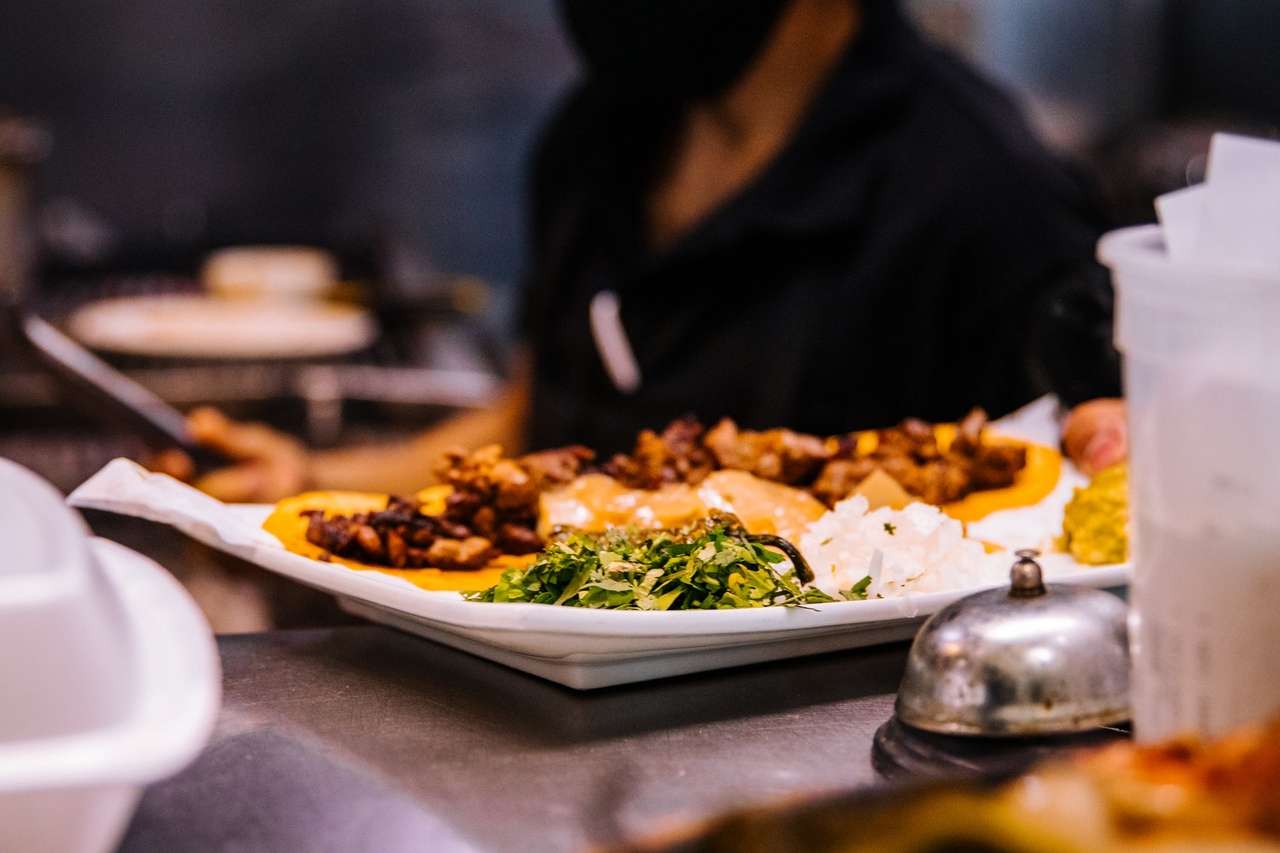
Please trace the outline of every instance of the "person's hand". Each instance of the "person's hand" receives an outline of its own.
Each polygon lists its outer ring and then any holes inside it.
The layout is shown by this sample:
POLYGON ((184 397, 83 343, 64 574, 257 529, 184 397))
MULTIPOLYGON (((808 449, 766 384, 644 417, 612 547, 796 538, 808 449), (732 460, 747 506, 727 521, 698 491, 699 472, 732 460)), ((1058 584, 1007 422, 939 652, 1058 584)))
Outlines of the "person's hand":
POLYGON ((1063 426, 1063 447, 1068 457, 1086 474, 1090 476, 1105 468, 1125 460, 1128 454, 1128 434, 1125 402, 1119 399, 1098 399, 1077 406, 1068 415, 1063 426))
MULTIPOLYGON (((237 462, 233 465, 211 472, 195 480, 196 487, 221 500, 232 502, 273 502, 304 490, 307 486, 309 466, 308 452, 300 442, 263 424, 235 422, 216 409, 205 407, 192 411, 187 418, 188 429, 195 443, 216 451, 237 462)), ((171 452, 157 457, 152 466, 181 476, 184 465, 189 480, 194 467, 184 454, 171 452)))

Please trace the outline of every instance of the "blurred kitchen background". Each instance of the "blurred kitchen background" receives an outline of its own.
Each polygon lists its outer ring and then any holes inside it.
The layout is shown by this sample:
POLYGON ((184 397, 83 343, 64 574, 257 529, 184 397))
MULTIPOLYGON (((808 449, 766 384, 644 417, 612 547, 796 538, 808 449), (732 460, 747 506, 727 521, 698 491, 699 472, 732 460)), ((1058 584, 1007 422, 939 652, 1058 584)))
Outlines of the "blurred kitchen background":
MULTIPOLYGON (((484 404, 498 384, 510 345, 524 242, 522 203, 526 160, 539 127, 576 72, 550 0, 282 0, 251 2, 7 0, 0 35, 0 114, 31 120, 0 134, 0 177, 28 176, 34 258, 18 301, 55 325, 92 342, 107 361, 180 408, 207 402, 296 431, 317 445, 404 434, 452 411, 484 404), (128 297, 136 314, 158 294, 200 294, 202 264, 211 251, 240 243, 320 246, 336 260, 336 272, 313 291, 338 313, 314 311, 318 330, 331 320, 344 344, 333 351, 279 352, 284 333, 207 334, 183 348, 157 328, 130 326, 132 315, 88 310, 128 297)), ((1210 129, 1230 128, 1272 136, 1280 119, 1280 37, 1275 0, 911 0, 910 7, 933 36, 965 54, 1018 93, 1046 140, 1096 172, 1118 224, 1152 219, 1152 196, 1198 180, 1210 129)), ((74 407, 10 329, 0 349, 0 451, 69 489, 115 455, 140 455, 145 449, 131 430, 103 425, 97 412, 74 407)))

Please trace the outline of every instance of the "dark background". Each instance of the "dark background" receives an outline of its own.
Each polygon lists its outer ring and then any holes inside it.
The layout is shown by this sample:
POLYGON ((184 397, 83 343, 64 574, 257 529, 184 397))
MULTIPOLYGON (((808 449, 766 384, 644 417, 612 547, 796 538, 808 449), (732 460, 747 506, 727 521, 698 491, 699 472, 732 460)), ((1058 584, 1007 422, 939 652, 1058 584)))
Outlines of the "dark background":
MULTIPOLYGON (((297 242, 335 250, 361 299, 377 311, 381 334, 371 349, 321 366, 382 370, 378 392, 359 374, 339 387, 336 404, 302 380, 303 364, 188 364, 171 359, 105 356, 180 409, 209 402, 240 418, 265 420, 318 446, 402 437, 465 405, 428 387, 406 395, 394 370, 427 368, 500 378, 525 250, 522 200, 530 145, 577 71, 550 0, 4 0, 0 21, 0 107, 41 121, 53 139, 51 153, 35 174, 35 223, 41 258, 28 299, 33 309, 58 324, 84 304, 110 297, 198 291, 194 274, 210 249, 230 244, 297 242), (445 311, 460 277, 486 284, 467 310, 445 311)), ((1211 131, 1228 128, 1272 137, 1280 126, 1280 4, 1275 0, 902 0, 931 35, 963 54, 1016 93, 1047 143, 1094 172, 1117 225, 1152 220, 1152 197, 1200 178, 1211 131)), ((0 336, 0 454, 33 468, 63 488, 72 488, 113 456, 144 453, 134 432, 113 427, 0 336)))
POLYGON ((7 0, 0 35, 0 103, 44 120, 55 139, 40 185, 47 260, 122 266, 190 265, 209 246, 240 242, 304 242, 340 248, 378 241, 401 241, 441 268, 510 280, 519 264, 522 232, 519 202, 525 154, 532 135, 573 69, 547 0, 296 0, 205 2, 189 0, 7 0))
MULTIPOLYGON (((56 142, 40 184, 46 265, 189 268, 211 246, 239 242, 305 242, 350 249, 390 240, 438 268, 478 275, 507 286, 518 277, 522 247, 520 198, 528 145, 574 69, 550 0, 278 0, 269 2, 6 0, 0 35, 0 103, 45 120, 56 142)), ((1075 155, 1088 156, 1152 134, 1152 124, 1209 122, 1271 131, 1280 115, 1280 7, 1267 0, 918 0, 910 4, 929 28, 1020 92, 1048 139, 1075 155)))

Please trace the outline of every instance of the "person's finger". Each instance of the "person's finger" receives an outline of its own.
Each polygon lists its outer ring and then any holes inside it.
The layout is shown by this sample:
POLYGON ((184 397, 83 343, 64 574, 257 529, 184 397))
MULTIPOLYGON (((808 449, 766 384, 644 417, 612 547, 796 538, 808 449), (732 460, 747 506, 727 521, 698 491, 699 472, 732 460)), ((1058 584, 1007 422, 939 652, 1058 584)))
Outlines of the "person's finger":
POLYGON ((1114 405, 1120 401, 1104 400, 1095 400, 1080 405, 1071 410, 1063 424, 1063 447, 1072 458, 1080 458, 1091 438, 1098 432, 1114 423, 1123 416, 1123 404, 1114 405))
POLYGON ((306 456, 290 456, 282 458, 267 466, 260 476, 257 500, 274 502, 306 490, 308 479, 308 461, 306 456))
POLYGON ((196 471, 195 463, 189 455, 177 447, 155 452, 143 461, 144 466, 152 471, 165 474, 185 482, 190 481, 196 471))
POLYGON ((219 452, 232 459, 268 459, 282 454, 302 452, 300 444, 290 437, 259 423, 240 423, 229 419, 218 410, 204 406, 188 414, 188 430, 196 443, 219 452))
POLYGON ((252 502, 269 499, 263 496, 265 466, 260 463, 247 463, 216 470, 201 477, 194 483, 197 488, 218 499, 227 502, 252 502))
POLYGON ((190 411, 186 417, 186 424, 189 435, 194 442, 202 446, 211 447, 224 440, 226 431, 230 425, 230 420, 218 409, 207 406, 201 406, 190 411))
POLYGON ((1081 458, 1089 437, 1093 433, 1092 426, 1093 419, 1085 405, 1071 410, 1064 421, 1062 431, 1062 447, 1067 456, 1075 461, 1081 458))
POLYGON ((1106 429, 1094 435, 1085 448, 1082 455, 1081 468, 1087 474, 1092 476, 1105 469, 1123 461, 1127 455, 1127 441, 1124 431, 1120 429, 1106 429))
POLYGON ((217 470, 199 478, 195 484, 197 488, 224 502, 274 502, 305 490, 307 481, 305 461, 299 463, 291 457, 280 462, 255 461, 217 470))
POLYGON ((242 462, 213 472, 200 478, 194 485, 215 497, 227 502, 271 502, 304 490, 308 478, 309 460, 305 447, 298 441, 263 424, 255 423, 240 423, 230 419, 214 408, 203 407, 193 410, 188 416, 188 428, 194 442, 242 462))
POLYGON ((1064 423, 1062 444, 1065 453, 1085 474, 1090 474, 1123 460, 1127 454, 1127 430, 1125 406, 1123 400, 1101 399, 1083 404, 1073 409, 1064 423))

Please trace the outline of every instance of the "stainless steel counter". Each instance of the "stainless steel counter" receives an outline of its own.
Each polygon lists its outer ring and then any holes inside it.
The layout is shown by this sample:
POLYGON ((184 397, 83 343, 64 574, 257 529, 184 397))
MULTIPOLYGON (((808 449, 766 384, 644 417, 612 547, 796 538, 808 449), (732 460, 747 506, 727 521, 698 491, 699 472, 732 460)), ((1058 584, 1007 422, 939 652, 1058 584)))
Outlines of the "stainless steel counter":
POLYGON ((905 658, 904 644, 581 694, 423 640, 378 627, 350 626, 220 637, 225 695, 216 734, 202 756, 180 776, 149 788, 121 847, 122 851, 271 851, 571 850, 657 830, 743 804, 873 783, 869 755, 872 733, 888 717, 905 658))

